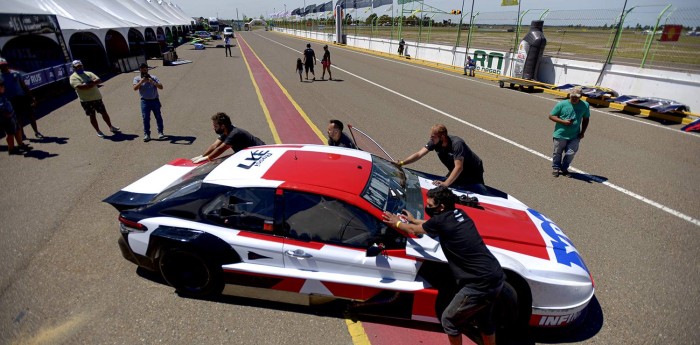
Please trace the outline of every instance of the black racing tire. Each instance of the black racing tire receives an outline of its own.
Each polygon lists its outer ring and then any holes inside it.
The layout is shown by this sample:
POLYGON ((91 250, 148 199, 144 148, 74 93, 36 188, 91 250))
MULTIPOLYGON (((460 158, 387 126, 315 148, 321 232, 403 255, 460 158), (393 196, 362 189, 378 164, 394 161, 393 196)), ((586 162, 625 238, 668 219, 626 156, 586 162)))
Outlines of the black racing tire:
POLYGON ((223 279, 223 273, 221 267, 205 256, 189 250, 180 248, 168 248, 162 251, 159 262, 159 268, 162 275, 166 282, 175 288, 177 293, 181 296, 195 298, 203 298, 212 297, 218 295, 222 292, 224 286, 223 279))
POLYGON ((529 321, 532 311, 532 300, 530 292, 526 282, 517 276, 509 275, 507 280, 498 298, 495 303, 493 316, 494 322, 497 328, 497 337, 507 341, 520 338, 528 331, 529 321))
POLYGON ((503 81, 499 81, 498 84, 500 88, 503 88, 504 87, 504 83, 503 81))

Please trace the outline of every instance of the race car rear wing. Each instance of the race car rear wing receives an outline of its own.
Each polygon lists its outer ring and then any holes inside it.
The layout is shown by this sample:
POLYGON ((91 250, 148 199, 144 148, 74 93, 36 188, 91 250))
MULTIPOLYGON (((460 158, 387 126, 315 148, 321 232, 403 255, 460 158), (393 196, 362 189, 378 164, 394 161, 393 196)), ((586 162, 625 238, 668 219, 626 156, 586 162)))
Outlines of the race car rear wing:
MULTIPOLYGON (((146 205, 152 201, 157 195, 169 187, 188 178, 195 169, 202 164, 193 164, 190 160, 182 158, 178 158, 159 168, 122 189, 116 193, 104 199, 103 202, 109 203, 119 211, 136 208, 146 205)), ((211 162, 207 164, 213 165, 211 162)))

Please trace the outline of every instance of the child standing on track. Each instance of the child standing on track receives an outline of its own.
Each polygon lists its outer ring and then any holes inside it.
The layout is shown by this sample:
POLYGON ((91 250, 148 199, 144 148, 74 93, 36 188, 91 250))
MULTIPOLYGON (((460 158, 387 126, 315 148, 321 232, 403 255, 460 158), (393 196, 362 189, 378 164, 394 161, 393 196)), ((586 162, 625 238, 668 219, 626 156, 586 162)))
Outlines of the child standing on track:
POLYGON ((303 68, 304 66, 301 58, 298 58, 296 64, 296 72, 299 74, 300 82, 302 82, 302 76, 303 68))

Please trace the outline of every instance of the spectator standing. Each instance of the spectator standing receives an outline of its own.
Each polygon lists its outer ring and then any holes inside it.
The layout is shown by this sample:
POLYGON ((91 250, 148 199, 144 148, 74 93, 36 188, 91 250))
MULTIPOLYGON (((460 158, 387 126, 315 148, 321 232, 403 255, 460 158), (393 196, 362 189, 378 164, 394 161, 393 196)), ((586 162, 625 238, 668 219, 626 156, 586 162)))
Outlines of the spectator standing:
POLYGON ((557 178, 560 173, 565 176, 569 174, 568 169, 574 158, 579 148, 580 139, 583 139, 589 123, 590 112, 589 105, 586 101, 581 100, 582 92, 582 86, 575 86, 569 95, 569 99, 561 101, 555 105, 550 114, 549 119, 555 123, 553 135, 553 144, 552 175, 557 178))
POLYGON ((323 50, 324 48, 324 54, 321 60, 322 66, 322 79, 320 80, 324 80, 326 71, 328 71, 329 76, 329 80, 333 80, 330 67, 331 65, 330 53, 328 47, 328 45, 324 45, 323 50))
POLYGON ((404 53, 405 43, 404 39, 402 38, 399 43, 398 50, 398 54, 401 56, 403 56, 404 53))
POLYGON ((191 159, 192 163, 198 163, 214 159, 230 148, 234 151, 234 153, 252 146, 266 145, 262 140, 254 136, 245 130, 232 125, 230 118, 227 114, 220 112, 211 117, 214 132, 219 136, 204 152, 201 156, 198 156, 191 159))
POLYGON ((439 289, 436 301, 436 313, 451 344, 462 344, 462 331, 471 318, 475 319, 485 345, 496 345, 495 330, 492 318, 494 303, 504 286, 505 275, 499 262, 486 246, 473 221, 464 211, 455 208, 456 197, 447 187, 441 186, 428 190, 425 211, 426 215, 430 217, 428 221, 415 218, 404 209, 408 224, 404 224, 397 215, 384 211, 383 221, 401 231, 416 235, 427 234, 432 237, 438 236, 442 248, 456 284, 456 289, 439 289), (440 302, 446 299, 451 300, 446 307, 440 302))
POLYGON ((28 86, 24 83, 23 76, 20 72, 14 72, 10 70, 8 62, 4 58, 0 58, 0 73, 5 85, 5 95, 10 101, 13 107, 19 128, 23 133, 23 120, 27 118, 35 134, 35 137, 40 139, 44 137, 38 130, 34 109, 37 105, 36 100, 28 86))
POLYGON ((225 49, 226 57, 231 56, 232 58, 231 45, 231 37, 230 35, 226 35, 224 39, 225 45, 225 49))
POLYGON ((470 74, 469 75, 469 76, 474 77, 475 75, 475 61, 469 56, 467 56, 467 60, 464 67, 464 75, 470 74))
MULTIPOLYGON (((483 172, 483 164, 481 160, 469 147, 461 137, 448 135, 447 128, 441 124, 436 124, 431 127, 429 140, 425 146, 415 153, 402 160, 397 163, 401 166, 409 164, 419 160, 429 152, 434 151, 437 153, 440 160, 448 169, 447 179, 444 181, 434 181, 433 185, 440 186, 484 185, 483 172)), ((483 188, 479 187, 479 191, 483 191, 483 188)))
POLYGON ((5 94, 5 85, 4 80, 0 78, 0 127, 5 134, 8 147, 8 155, 16 155, 21 154, 21 149, 28 150, 32 149, 27 145, 23 144, 21 130, 17 124, 16 117, 11 103, 5 94), (15 140, 17 144, 15 148, 15 140))
POLYGON ((101 94, 98 87, 102 81, 92 72, 85 71, 82 63, 79 59, 72 62, 74 72, 69 78, 69 83, 76 91, 86 115, 89 116, 91 124, 96 131, 98 137, 104 138, 104 134, 100 131, 96 116, 97 111, 101 114, 103 119, 109 127, 112 133, 118 133, 120 129, 112 124, 103 102, 101 94))
POLYGON ((357 149, 356 145, 353 142, 343 131, 344 127, 343 122, 334 119, 329 121, 329 124, 327 130, 328 135, 328 139, 327 144, 330 146, 347 147, 345 148, 357 149))
POLYGON ((140 95, 140 102, 144 133, 143 141, 147 142, 151 140, 150 133, 150 114, 152 111, 156 120, 158 135, 161 140, 165 138, 163 131, 163 121, 161 113, 161 105, 159 98, 158 89, 163 89, 163 85, 155 75, 148 74, 149 67, 145 62, 140 65, 140 75, 133 78, 133 89, 138 91, 140 95))
POLYGON ((302 82, 302 75, 304 66, 301 58, 298 58, 296 64, 296 72, 299 74, 300 82, 302 82))
POLYGON ((311 80, 315 80, 314 66, 316 63, 316 58, 314 50, 311 48, 311 44, 307 42, 307 47, 304 51, 303 53, 304 57, 304 63, 306 75, 306 80, 308 80, 308 74, 310 70, 314 78, 311 80))

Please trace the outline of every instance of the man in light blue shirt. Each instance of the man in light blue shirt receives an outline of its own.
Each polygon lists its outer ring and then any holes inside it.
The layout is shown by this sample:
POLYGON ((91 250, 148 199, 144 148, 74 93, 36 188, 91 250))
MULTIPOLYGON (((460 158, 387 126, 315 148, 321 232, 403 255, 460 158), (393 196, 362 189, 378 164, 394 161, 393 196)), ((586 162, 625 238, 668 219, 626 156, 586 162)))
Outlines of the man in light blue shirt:
POLYGON ((555 105, 550 114, 549 119, 555 123, 555 128, 553 134, 553 149, 552 174, 554 177, 558 177, 560 173, 566 176, 569 172, 568 169, 579 147, 579 143, 587 129, 589 122, 590 113, 589 104, 581 99, 582 93, 582 87, 578 86, 573 88, 569 95, 569 100, 564 100, 555 105))
POLYGON ((140 75, 134 78, 133 83, 133 89, 139 91, 141 99, 141 108, 144 130, 143 142, 147 142, 151 140, 150 133, 150 113, 153 112, 157 125, 158 139, 165 139, 165 135, 163 133, 163 122, 161 114, 161 105, 159 98, 158 89, 163 89, 163 86, 157 77, 148 73, 148 66, 145 62, 140 65, 140 75))

